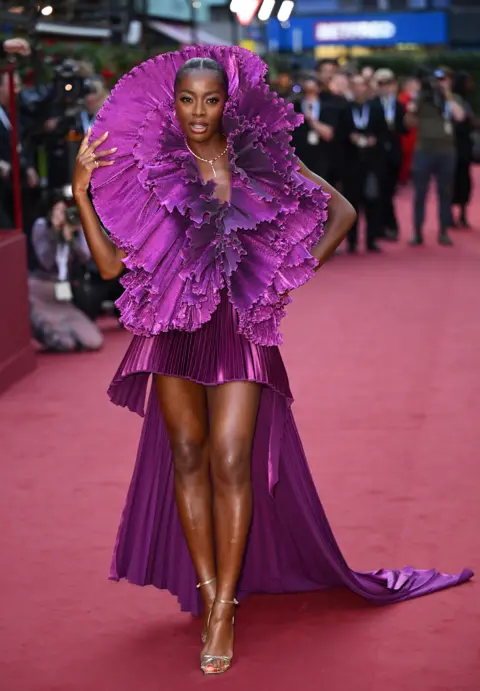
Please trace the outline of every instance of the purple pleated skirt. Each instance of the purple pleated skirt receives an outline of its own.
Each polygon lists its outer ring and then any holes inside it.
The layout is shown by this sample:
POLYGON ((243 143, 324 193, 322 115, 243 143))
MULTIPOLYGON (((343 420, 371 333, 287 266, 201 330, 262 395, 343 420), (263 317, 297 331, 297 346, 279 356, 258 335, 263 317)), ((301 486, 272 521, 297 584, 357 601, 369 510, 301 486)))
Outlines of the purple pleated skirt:
POLYGON ((237 332, 237 319, 235 311, 224 292, 219 306, 209 322, 196 332, 173 331, 152 337, 134 336, 109 389, 112 402, 145 416, 136 463, 115 545, 110 574, 112 580, 126 579, 138 585, 152 585, 169 591, 177 597, 183 610, 199 615, 202 604, 195 585, 197 580, 180 524, 174 497, 172 453, 154 387, 147 391, 151 373, 182 377, 210 387, 232 381, 253 381, 263 384, 252 453, 253 515, 238 591, 239 599, 250 593, 291 593, 344 585, 375 604, 387 604, 411 598, 456 585, 473 577, 469 568, 454 576, 433 570, 418 570, 411 568, 357 573, 349 568, 338 546, 325 514, 312 479, 291 410, 292 399, 287 376, 278 347, 256 346, 237 332))

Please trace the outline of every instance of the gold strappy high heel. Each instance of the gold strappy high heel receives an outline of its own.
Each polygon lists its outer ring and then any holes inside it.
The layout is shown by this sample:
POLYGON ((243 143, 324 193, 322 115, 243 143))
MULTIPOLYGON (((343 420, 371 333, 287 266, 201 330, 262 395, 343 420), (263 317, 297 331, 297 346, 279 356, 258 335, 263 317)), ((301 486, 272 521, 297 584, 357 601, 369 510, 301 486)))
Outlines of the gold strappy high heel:
MULTIPOLYGON (((207 585, 208 585, 216 580, 216 577, 213 577, 208 580, 203 582, 199 582, 196 586, 197 589, 199 589, 207 585)), ((204 645, 206 642, 207 636, 207 632, 205 628, 203 629, 201 636, 201 640, 204 645)), ((211 614, 211 609, 210 611, 209 618, 211 614)), ((208 624, 207 622, 207 626, 208 628, 208 624)))
MULTIPOLYGON (((201 665, 200 665, 202 672, 206 675, 214 675, 224 673, 231 667, 232 660, 232 656, 206 655, 201 655, 201 665), (217 661, 223 663, 221 667, 214 667, 217 661), (207 669, 211 666, 211 670, 207 669)), ((223 604, 232 604, 236 606, 240 603, 235 599, 230 601, 215 598, 215 602, 223 604)), ((213 607, 208 618, 207 627, 208 628, 213 607)), ((232 627, 234 626, 235 616, 232 616, 232 627)))

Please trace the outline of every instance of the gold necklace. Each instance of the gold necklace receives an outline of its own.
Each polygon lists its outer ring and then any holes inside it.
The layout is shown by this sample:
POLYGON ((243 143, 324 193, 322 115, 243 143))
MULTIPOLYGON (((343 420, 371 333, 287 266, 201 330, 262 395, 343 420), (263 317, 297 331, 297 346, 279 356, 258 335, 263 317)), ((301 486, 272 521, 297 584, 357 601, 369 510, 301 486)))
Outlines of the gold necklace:
POLYGON ((186 144, 187 148, 190 153, 197 159, 203 162, 205 162, 211 165, 212 167, 213 174, 215 178, 217 177, 214 165, 214 163, 224 155, 227 153, 228 149, 228 143, 223 152, 221 153, 212 159, 206 159, 199 156, 192 151, 189 146, 187 142, 186 144))

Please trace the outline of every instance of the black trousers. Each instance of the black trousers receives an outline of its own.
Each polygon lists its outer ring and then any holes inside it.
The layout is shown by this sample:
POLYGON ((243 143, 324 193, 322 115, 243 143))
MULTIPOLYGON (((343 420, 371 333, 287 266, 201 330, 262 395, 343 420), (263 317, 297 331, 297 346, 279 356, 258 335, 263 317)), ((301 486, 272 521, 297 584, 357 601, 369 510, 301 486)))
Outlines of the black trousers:
MULTIPOLYGON (((373 247, 376 239, 380 233, 382 221, 382 207, 380 199, 369 199, 365 194, 365 180, 364 173, 358 176, 349 176, 344 179, 343 186, 343 194, 359 214, 363 212, 366 222, 366 245, 367 249, 373 247)), ((352 251, 356 249, 358 242, 358 224, 356 221, 348 233, 347 239, 349 247, 352 251)))
POLYGON ((105 301, 116 301, 122 294, 124 290, 118 279, 105 280, 95 273, 91 273, 86 277, 81 275, 75 276, 72 280, 72 288, 74 299, 74 304, 93 321, 99 317, 102 311, 102 303, 105 301))
MULTIPOLYGON (((21 193, 23 224, 23 231, 28 234, 35 219, 38 217, 37 208, 40 197, 40 188, 33 189, 23 186, 21 193)), ((5 230, 9 230, 15 228, 15 215, 13 189, 8 185, 0 186, 0 229, 5 230)))
POLYGON ((413 171, 413 177, 415 193, 414 204, 414 224, 416 235, 422 235, 425 213, 425 205, 431 176, 436 177, 438 204, 439 228, 440 232, 445 232, 451 223, 451 203, 453 195, 453 188, 456 160, 456 151, 426 152, 418 149, 414 154, 413 171))
POLYGON ((463 159, 458 157, 456 165, 454 184, 453 201, 451 202, 455 205, 466 206, 470 201, 472 185, 471 176, 471 161, 467 159, 463 159))
POLYGON ((399 227, 395 209, 394 200, 398 183, 400 171, 400 167, 393 165, 386 166, 382 191, 382 203, 383 207, 382 218, 382 230, 389 230, 398 232, 399 227))

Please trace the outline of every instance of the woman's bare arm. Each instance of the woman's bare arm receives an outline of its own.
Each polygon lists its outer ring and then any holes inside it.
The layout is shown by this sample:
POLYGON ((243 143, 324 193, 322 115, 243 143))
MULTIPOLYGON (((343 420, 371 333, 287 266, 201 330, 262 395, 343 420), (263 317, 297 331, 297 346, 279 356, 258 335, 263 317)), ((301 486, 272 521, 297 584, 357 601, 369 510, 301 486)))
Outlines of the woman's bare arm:
POLYGON ((110 239, 103 229, 87 194, 81 193, 74 193, 86 240, 92 256, 102 277, 108 280, 116 277, 125 269, 122 259, 126 257, 125 252, 117 247, 110 239))
POLYGON ((89 132, 83 141, 78 154, 74 171, 72 187, 88 247, 103 279, 111 279, 117 277, 124 269, 123 260, 126 256, 125 252, 117 247, 110 239, 100 224, 98 217, 88 195, 88 189, 92 172, 97 167, 96 162, 101 166, 112 165, 114 161, 102 161, 103 157, 113 154, 116 149, 104 150, 96 150, 107 138, 108 132, 88 146, 89 132))
POLYGON ((321 239, 311 250, 312 255, 319 261, 319 267, 323 265, 345 238, 356 219, 356 212, 351 204, 338 191, 322 178, 311 171, 299 160, 300 168, 300 173, 305 177, 323 188, 331 197, 328 203, 328 218, 325 228, 325 232, 321 239))

